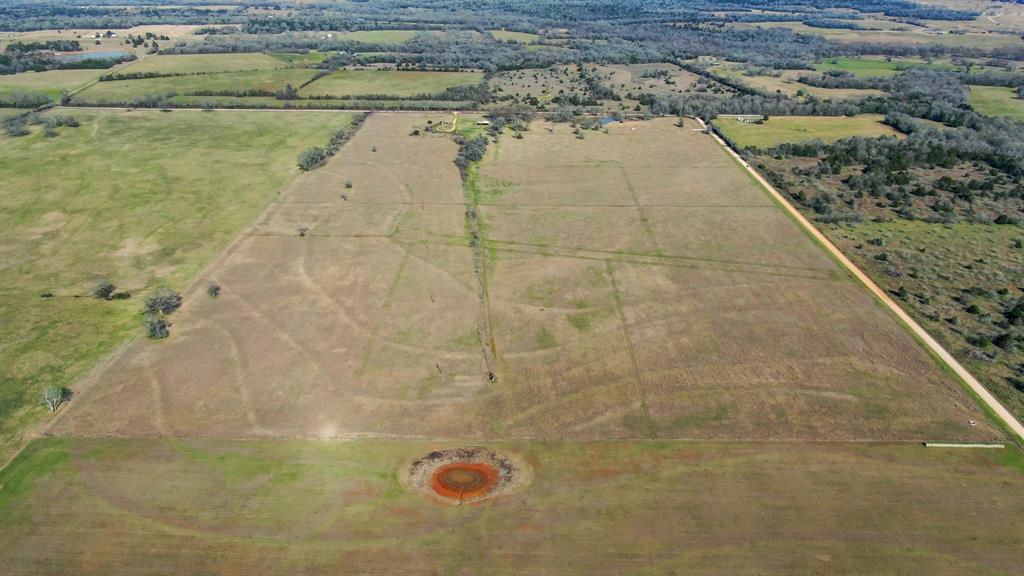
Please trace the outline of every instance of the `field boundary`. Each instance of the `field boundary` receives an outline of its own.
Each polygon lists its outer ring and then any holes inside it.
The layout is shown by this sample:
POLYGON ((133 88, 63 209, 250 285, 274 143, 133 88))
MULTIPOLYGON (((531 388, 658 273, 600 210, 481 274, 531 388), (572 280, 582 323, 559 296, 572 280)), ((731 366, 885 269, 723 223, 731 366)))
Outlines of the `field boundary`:
MULTIPOLYGON (((880 288, 873 280, 850 260, 816 227, 730 146, 712 130, 707 130, 710 135, 795 219, 797 223, 829 252, 838 262, 870 291, 880 303, 886 307, 924 344, 926 348, 967 385, 970 391, 997 417, 1002 420, 1003 427, 1014 435, 1017 442, 1024 440, 1024 427, 983 385, 919 324, 880 288)), ((695 118, 705 130, 709 126, 701 118, 695 118)))

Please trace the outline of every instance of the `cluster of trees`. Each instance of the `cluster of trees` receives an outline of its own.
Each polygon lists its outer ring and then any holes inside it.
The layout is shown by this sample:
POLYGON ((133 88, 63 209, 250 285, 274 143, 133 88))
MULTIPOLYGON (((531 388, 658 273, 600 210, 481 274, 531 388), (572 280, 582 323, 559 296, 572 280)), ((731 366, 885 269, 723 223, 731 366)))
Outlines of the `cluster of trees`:
POLYGON ((3 119, 3 130, 9 136, 18 137, 30 134, 29 126, 33 125, 42 126, 43 134, 47 137, 55 137, 59 135, 58 128, 62 127, 75 128, 81 125, 72 115, 42 115, 30 112, 11 116, 3 119))
POLYGON ((169 336, 170 323, 168 317, 182 306, 182 298, 178 292, 168 288, 160 288, 145 299, 143 310, 143 325, 148 337, 152 339, 163 339, 169 336))
POLYGON ((332 133, 326 147, 312 147, 305 150, 299 155, 297 162, 299 168, 305 171, 309 171, 323 165, 331 156, 335 155, 359 128, 367 116, 367 114, 361 114, 355 116, 349 126, 337 130, 332 133))

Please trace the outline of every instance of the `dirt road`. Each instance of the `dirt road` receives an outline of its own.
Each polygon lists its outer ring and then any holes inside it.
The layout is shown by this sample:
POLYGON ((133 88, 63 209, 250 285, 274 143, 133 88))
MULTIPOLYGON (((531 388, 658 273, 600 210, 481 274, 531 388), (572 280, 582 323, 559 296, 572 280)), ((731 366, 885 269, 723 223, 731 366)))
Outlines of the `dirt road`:
MULTIPOLYGON (((863 284, 924 343, 927 348, 960 377, 991 411, 995 413, 1017 437, 1017 441, 1024 440, 1024 426, 966 369, 883 290, 851 261, 787 200, 734 150, 714 132, 709 132, 727 152, 735 158, 794 218, 797 222, 823 246, 852 274, 863 284)), ((697 118, 703 128, 707 127, 704 121, 697 118)))

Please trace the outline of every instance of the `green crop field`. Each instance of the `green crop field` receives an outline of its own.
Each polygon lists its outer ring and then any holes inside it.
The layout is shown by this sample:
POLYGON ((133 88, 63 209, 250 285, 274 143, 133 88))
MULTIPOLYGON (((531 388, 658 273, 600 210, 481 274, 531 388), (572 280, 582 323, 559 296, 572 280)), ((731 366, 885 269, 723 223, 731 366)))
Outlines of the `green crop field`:
POLYGON ((173 55, 155 55, 143 58, 118 72, 125 73, 144 73, 155 72, 164 74, 185 73, 202 73, 243 71, 281 68, 288 65, 279 59, 263 53, 233 53, 231 54, 195 54, 173 55))
POLYGON ((1014 89, 1000 86, 970 86, 970 103, 973 108, 980 113, 992 116, 1003 116, 1018 120, 1024 120, 1024 99, 1019 98, 1014 89))
POLYGON ((494 38, 500 41, 506 41, 510 40, 521 43, 528 44, 534 43, 540 38, 538 34, 503 30, 491 30, 490 33, 494 38))
POLYGON ((134 99, 152 96, 163 96, 173 94, 187 94, 206 91, 217 92, 239 92, 254 91, 277 92, 285 88, 288 83, 297 88, 313 77, 317 71, 308 69, 277 69, 246 72, 233 72, 183 76, 97 82, 76 96, 75 101, 79 103, 110 103, 129 102, 134 99))
POLYGON ((473 85, 483 80, 483 74, 479 72, 439 72, 364 70, 338 70, 309 84, 300 91, 300 96, 337 96, 384 95, 398 97, 409 97, 424 94, 431 95, 438 94, 451 87, 473 85))
POLYGON ((63 109, 60 114, 73 114, 82 124, 77 128, 62 128, 57 138, 45 138, 37 128, 32 135, 19 138, 0 136, 0 268, 4 277, 0 299, 0 461, 11 455, 26 427, 44 417, 39 393, 46 385, 67 385, 138 330, 141 298, 147 290, 165 284, 180 289, 266 205, 281 186, 297 174, 294 159, 303 148, 325 142, 331 130, 346 125, 349 115, 334 113, 211 112, 189 111, 101 112, 63 109), (127 300, 101 301, 87 296, 90 285, 105 277, 134 296, 127 300))
POLYGON ((312 50, 305 53, 298 53, 276 52, 267 53, 267 55, 282 62, 295 65, 317 64, 323 62, 333 52, 324 52, 312 50))
POLYGON ((80 70, 58 70, 39 72, 26 72, 9 75, 0 75, 0 100, 5 95, 15 93, 23 93, 42 94, 56 100, 62 92, 75 90, 100 76, 106 70, 94 70, 82 69, 80 70))
POLYGON ((721 117, 714 121, 715 126, 728 138, 741 148, 751 147, 768 148, 787 143, 794 143, 818 139, 827 142, 854 136, 899 136, 900 132, 882 123, 883 117, 879 115, 860 115, 853 117, 824 117, 780 116, 772 117, 762 124, 741 121, 735 118, 721 117))

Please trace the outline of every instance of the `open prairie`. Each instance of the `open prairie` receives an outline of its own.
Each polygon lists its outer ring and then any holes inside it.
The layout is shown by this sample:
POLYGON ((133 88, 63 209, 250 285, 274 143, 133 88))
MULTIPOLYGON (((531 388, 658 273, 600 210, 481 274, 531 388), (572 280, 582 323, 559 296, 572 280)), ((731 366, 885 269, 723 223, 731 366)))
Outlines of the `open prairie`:
POLYGON ((297 178, 261 221, 202 276, 224 287, 220 298, 190 293, 167 342, 136 341, 94 377, 54 429, 69 434, 224 436, 513 438, 521 439, 694 438, 855 439, 998 438, 998 434, 967 396, 861 288, 824 255, 708 136, 666 120, 616 124, 577 140, 566 125, 536 125, 520 140, 504 137, 471 175, 467 197, 451 159, 457 150, 446 134, 409 135, 446 115, 376 114, 325 167, 297 178), (465 202, 480 219, 484 292, 480 295, 465 202), (481 335, 493 353, 493 366, 481 352, 481 335))
POLYGON ((182 289, 214 255, 223 249, 273 198, 278 189, 298 173, 293 159, 304 147, 325 143, 331 130, 346 126, 352 117, 341 113, 223 112, 93 111, 62 109, 57 114, 74 116, 82 125, 77 128, 61 128, 58 137, 48 139, 37 126, 31 135, 18 138, 0 135, 0 337, 0 462, 11 456, 26 429, 43 418, 46 411, 38 397, 46 385, 66 386, 139 330, 141 301, 146 292, 164 284, 182 289), (134 297, 107 301, 88 297, 91 286, 104 277, 134 297))
POLYGON ((519 492, 471 505, 441 505, 402 486, 395 474, 412 459, 430 451, 459 444, 443 441, 244 441, 152 439, 48 439, 34 444, 0 475, 0 560, 7 574, 143 575, 172 574, 638 574, 716 575, 727 574, 1016 575, 1020 567, 1019 535, 1024 531, 1024 465, 1016 449, 965 450, 925 448, 917 444, 668 442, 494 443, 495 449, 520 454, 531 470, 533 480, 519 492))
POLYGON ((973 108, 980 113, 992 116, 1002 116, 1024 122, 1024 99, 1020 98, 1014 89, 998 86, 970 86, 970 103, 973 108))
POLYGON ((68 92, 78 89, 102 75, 105 71, 101 69, 84 69, 80 70, 55 70, 39 72, 25 72, 0 76, 0 101, 6 96, 18 93, 42 94, 56 101, 62 92, 68 92))

